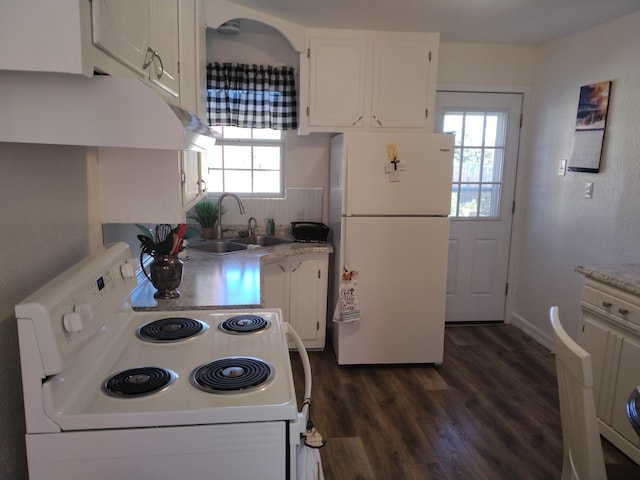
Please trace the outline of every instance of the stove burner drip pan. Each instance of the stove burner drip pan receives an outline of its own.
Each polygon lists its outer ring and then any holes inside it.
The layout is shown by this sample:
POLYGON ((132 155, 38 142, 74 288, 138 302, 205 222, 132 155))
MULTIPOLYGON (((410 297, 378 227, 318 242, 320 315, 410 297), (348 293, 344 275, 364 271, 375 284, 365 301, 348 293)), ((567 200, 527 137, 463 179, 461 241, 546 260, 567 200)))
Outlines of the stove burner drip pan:
POLYGON ((258 332, 270 327, 270 321, 257 315, 246 314, 244 315, 239 315, 231 317, 219 324, 219 329, 225 333, 238 334, 258 332))
POLYGON ((206 324, 196 319, 184 317, 168 317, 151 322, 139 328, 136 335, 142 340, 151 342, 162 343, 186 339, 203 333, 208 328, 206 324))
POLYGON ((203 365, 193 371, 190 377, 191 383, 197 388, 208 393, 221 394, 229 394, 253 391, 266 384, 273 378, 274 370, 269 364, 259 359, 251 357, 225 357, 203 365))
POLYGON ((112 376, 103 383, 103 390, 110 396, 121 398, 133 398, 151 394, 168 388, 175 380, 177 376, 174 372, 160 367, 136 367, 138 368, 127 369, 112 376))

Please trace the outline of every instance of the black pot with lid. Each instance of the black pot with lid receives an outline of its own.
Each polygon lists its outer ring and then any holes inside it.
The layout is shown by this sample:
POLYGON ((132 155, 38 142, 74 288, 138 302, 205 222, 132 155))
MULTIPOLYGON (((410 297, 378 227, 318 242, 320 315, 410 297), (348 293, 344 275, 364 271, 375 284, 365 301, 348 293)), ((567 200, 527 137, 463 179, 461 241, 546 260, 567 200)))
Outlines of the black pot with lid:
POLYGON ((323 223, 317 222, 300 221, 298 222, 291 222, 291 233, 295 241, 300 242, 326 242, 330 231, 329 227, 323 223))

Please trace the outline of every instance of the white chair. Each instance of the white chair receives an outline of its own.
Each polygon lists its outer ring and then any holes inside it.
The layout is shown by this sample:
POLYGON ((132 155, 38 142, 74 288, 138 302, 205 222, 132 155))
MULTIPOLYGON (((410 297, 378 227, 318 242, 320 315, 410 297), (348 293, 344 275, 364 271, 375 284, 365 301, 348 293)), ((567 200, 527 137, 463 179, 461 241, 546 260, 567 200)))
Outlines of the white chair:
POLYGON ((605 465, 596 412, 593 390, 593 378, 591 358, 590 354, 579 346, 566 332, 560 322, 557 306, 550 308, 550 317, 553 333, 556 360, 557 378, 559 394, 564 454, 562 480, 603 480, 617 478, 629 478, 640 479, 640 469, 635 466, 619 465, 605 465))

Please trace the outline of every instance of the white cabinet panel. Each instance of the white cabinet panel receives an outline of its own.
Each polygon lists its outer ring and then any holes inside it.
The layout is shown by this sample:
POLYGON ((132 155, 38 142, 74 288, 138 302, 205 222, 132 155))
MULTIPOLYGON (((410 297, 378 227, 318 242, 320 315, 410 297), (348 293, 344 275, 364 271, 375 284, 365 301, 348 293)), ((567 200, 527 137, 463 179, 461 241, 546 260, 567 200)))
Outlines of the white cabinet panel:
POLYGON ((318 127, 353 126, 363 119, 365 107, 365 89, 367 44, 365 40, 353 39, 312 38, 310 42, 310 57, 311 67, 310 86, 309 125, 318 127))
POLYGON ((308 92, 308 105, 303 104, 300 121, 300 132, 325 131, 373 130, 405 128, 432 131, 436 81, 436 57, 439 35, 435 34, 312 29, 309 34, 307 59, 301 58, 301 79, 309 78, 308 85, 302 85, 301 89, 309 88, 301 97, 303 103, 308 92))
POLYGON ((196 178, 200 178, 200 153, 193 151, 178 152, 174 151, 118 148, 100 148, 98 155, 102 223, 181 223, 185 221, 185 213, 205 192, 189 186, 198 185, 196 178))
POLYGON ((263 283, 264 305, 271 308, 281 308, 284 319, 292 325, 301 338, 306 348, 317 349, 323 349, 325 345, 325 338, 327 294, 328 254, 318 253, 299 255, 276 261, 265 261, 261 268, 263 283))
POLYGON ((177 0, 137 0, 133 2, 126 0, 93 0, 93 43, 136 72, 175 97, 179 96, 179 33, 178 4, 177 0))
POLYGON ((636 462, 640 463, 640 439, 631 426, 626 414, 626 400, 636 386, 640 385, 640 337, 637 323, 640 318, 640 298, 588 278, 583 291, 582 306, 582 327, 579 333, 578 343, 591 354, 594 377, 594 393, 601 434, 636 462))

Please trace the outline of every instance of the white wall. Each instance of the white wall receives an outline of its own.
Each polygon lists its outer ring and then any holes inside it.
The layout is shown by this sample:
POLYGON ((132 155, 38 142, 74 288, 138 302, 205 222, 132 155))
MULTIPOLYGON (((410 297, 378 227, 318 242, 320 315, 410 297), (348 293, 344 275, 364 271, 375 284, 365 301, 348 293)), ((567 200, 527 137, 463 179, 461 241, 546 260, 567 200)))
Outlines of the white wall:
POLYGON ((640 138, 638 131, 640 120, 640 13, 636 13, 541 46, 528 119, 531 142, 524 154, 525 160, 522 172, 527 181, 522 193, 525 203, 521 218, 518 248, 519 264, 514 320, 549 344, 548 307, 558 303, 567 331, 575 338, 579 325, 579 305, 583 280, 573 269, 580 264, 640 263, 640 138), (600 174, 570 173, 563 177, 557 175, 559 161, 570 155, 580 86, 607 80, 613 81, 600 174), (586 182, 595 182, 594 193, 592 200, 582 198, 586 182))

